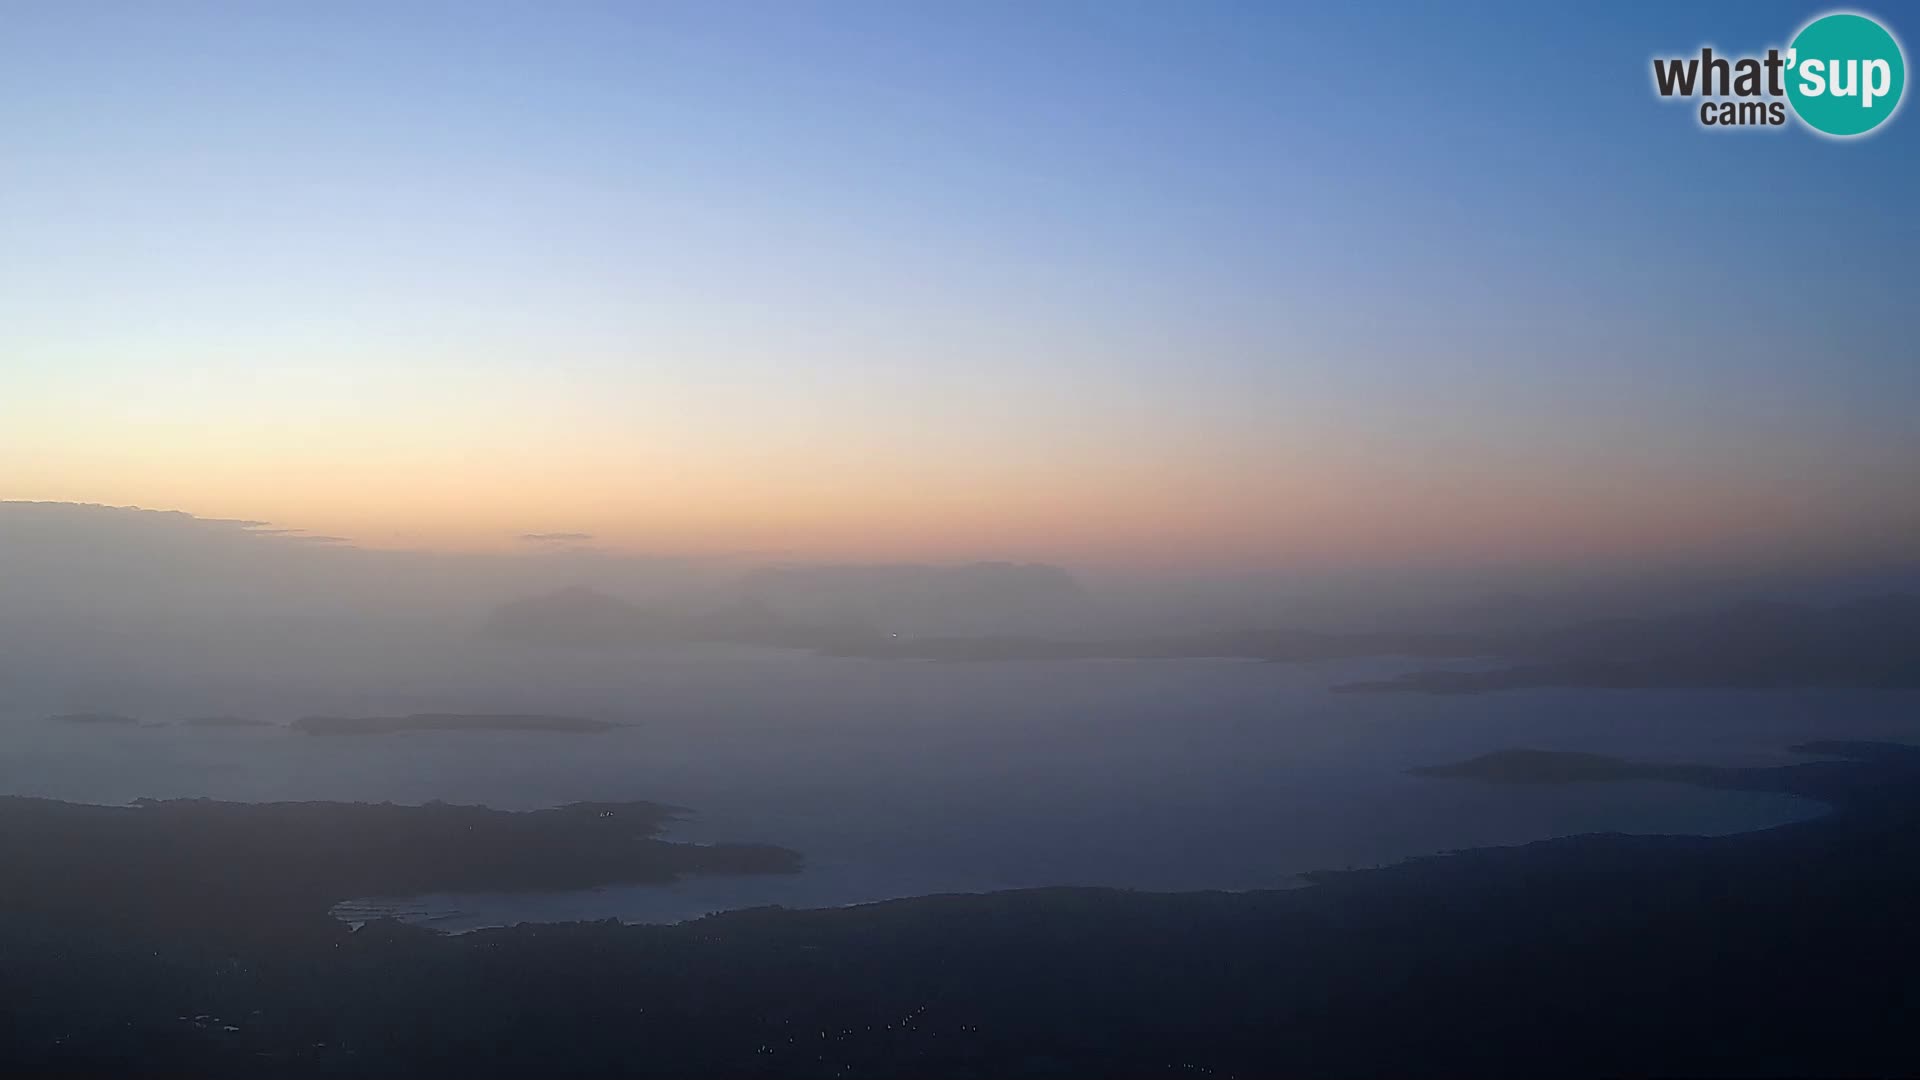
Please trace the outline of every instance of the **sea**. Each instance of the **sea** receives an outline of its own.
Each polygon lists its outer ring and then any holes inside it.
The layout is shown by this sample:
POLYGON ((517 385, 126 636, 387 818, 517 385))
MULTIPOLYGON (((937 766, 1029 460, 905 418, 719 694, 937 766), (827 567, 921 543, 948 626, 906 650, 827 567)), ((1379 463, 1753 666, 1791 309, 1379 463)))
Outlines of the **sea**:
POLYGON ((1334 692, 1338 685, 1435 665, 1397 658, 1303 664, 1224 660, 945 662, 850 659, 744 648, 532 649, 463 638, 384 654, 374 642, 303 670, 195 677, 154 663, 82 694, 53 682, 0 700, 0 792, 115 805, 140 797, 472 803, 521 810, 585 800, 650 800, 685 807, 667 839, 779 843, 805 856, 801 874, 687 878, 673 884, 567 891, 354 898, 334 911, 350 923, 387 915, 454 932, 516 923, 598 919, 667 923, 750 906, 832 907, 922 895, 1070 885, 1177 891, 1288 888, 1308 871, 1376 866, 1430 853, 1593 832, 1723 834, 1805 820, 1826 808, 1798 798, 1648 782, 1539 786, 1418 778, 1406 770, 1513 747, 1587 751, 1645 760, 1764 766, 1797 760, 1789 746, 1816 737, 1920 741, 1920 694, 1831 690, 1528 690, 1464 696, 1334 692), (583 714, 627 725, 604 733, 443 731, 321 738, 285 726, 301 715, 388 715, 430 711, 583 714), (144 726, 50 724, 47 714, 84 708, 133 714, 144 726), (270 722, 258 728, 184 726, 183 717, 234 714, 270 722))

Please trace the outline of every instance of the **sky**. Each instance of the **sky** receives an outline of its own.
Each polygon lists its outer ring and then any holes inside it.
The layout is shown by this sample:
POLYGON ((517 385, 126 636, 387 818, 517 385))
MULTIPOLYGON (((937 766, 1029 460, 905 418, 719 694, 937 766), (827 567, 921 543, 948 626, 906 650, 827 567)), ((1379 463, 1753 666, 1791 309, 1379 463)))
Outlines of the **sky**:
MULTIPOLYGON (((1650 56, 1781 46, 1820 5, 998 3, 35 4, 13 0, 0 13, 0 498, 138 505, 265 521, 379 547, 505 551, 529 533, 584 533, 609 550, 847 559, 1019 558, 1099 565, 1247 567, 1699 558, 1873 559, 1920 550, 1920 359, 1913 344, 1920 121, 1907 109, 1872 137, 1842 143, 1797 130, 1709 131, 1651 90, 1650 56)), ((1920 35, 1920 18, 1888 7, 1895 34, 1920 35)))

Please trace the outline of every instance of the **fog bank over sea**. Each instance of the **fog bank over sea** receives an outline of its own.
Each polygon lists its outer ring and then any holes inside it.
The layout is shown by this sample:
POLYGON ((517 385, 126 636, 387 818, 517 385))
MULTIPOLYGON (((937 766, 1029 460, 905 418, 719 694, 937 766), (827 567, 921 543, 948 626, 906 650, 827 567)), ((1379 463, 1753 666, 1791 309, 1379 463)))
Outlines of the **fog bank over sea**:
POLYGON ((1191 577, 1180 587, 1023 561, 813 564, 754 556, 639 556, 601 551, 577 533, 535 533, 518 555, 379 550, 250 523, 96 505, 0 504, 0 793, 112 804, 140 798, 434 802, 516 809, 649 800, 689 808, 667 827, 670 840, 776 844, 805 860, 799 874, 707 878, 559 895, 389 897, 355 911, 405 910, 449 929, 534 918, 669 920, 749 905, 829 906, 928 893, 1074 884, 1169 890, 1280 888, 1313 870, 1374 865, 1450 849, 1597 831, 1712 834, 1766 827, 1821 811, 1801 798, 1652 781, 1560 786, 1443 783, 1406 772, 1515 748, 1590 752, 1637 760, 1765 766, 1809 739, 1913 739, 1920 665, 1920 608, 1900 568, 1755 580, 1594 566, 1584 577, 1533 572, 1281 575, 1237 589, 1191 577))

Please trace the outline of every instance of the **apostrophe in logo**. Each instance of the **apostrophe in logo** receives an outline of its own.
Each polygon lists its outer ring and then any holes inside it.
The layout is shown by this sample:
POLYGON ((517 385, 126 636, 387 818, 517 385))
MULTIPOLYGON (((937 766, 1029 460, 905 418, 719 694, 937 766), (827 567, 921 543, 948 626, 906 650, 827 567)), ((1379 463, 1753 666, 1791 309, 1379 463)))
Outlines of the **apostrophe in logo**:
POLYGON ((1845 137, 1865 134, 1889 118, 1898 106, 1904 86, 1904 58, 1897 40, 1877 22, 1859 14, 1843 13, 1816 18, 1795 37, 1787 53, 1789 99, 1797 115, 1811 127, 1827 135, 1845 137))
POLYGON ((1705 127, 1775 127, 1785 125, 1790 109, 1808 127, 1827 136, 1844 138, 1862 135, 1879 127, 1897 111, 1905 84, 1904 54, 1896 38, 1875 19, 1855 13, 1843 12, 1819 16, 1800 30, 1786 49, 1768 48, 1763 56, 1732 57, 1716 55, 1711 47, 1703 47, 1697 56, 1653 59, 1654 89, 1661 98, 1699 97, 1698 120, 1705 127))

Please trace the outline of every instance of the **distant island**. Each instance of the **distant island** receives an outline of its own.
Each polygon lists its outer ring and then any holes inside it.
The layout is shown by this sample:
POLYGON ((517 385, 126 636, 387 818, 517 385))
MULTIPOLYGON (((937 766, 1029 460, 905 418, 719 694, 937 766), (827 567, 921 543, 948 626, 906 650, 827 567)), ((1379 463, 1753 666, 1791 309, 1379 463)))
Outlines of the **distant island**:
POLYGON ((130 726, 137 726, 141 723, 137 718, 110 712, 76 712, 48 716, 48 722, 77 725, 130 726))
POLYGON ((420 713, 401 716, 371 716, 357 717, 307 716, 294 721, 291 729, 309 735, 376 735, 407 731, 527 731, 565 733, 591 733, 607 731, 624 725, 592 718, 535 714, 492 714, 420 713))
POLYGON ((1717 789, 1788 794, 1836 805, 1861 802, 1861 792, 1875 785, 1906 781, 1920 772, 1920 749, 1903 745, 1840 740, 1820 740, 1792 746, 1792 752, 1829 759, 1762 768, 1725 767, 1685 763, 1640 762, 1594 753, 1519 748, 1497 751, 1460 762, 1408 769, 1410 775, 1433 778, 1475 780, 1488 783, 1557 785, 1652 780, 1687 784, 1717 789))

